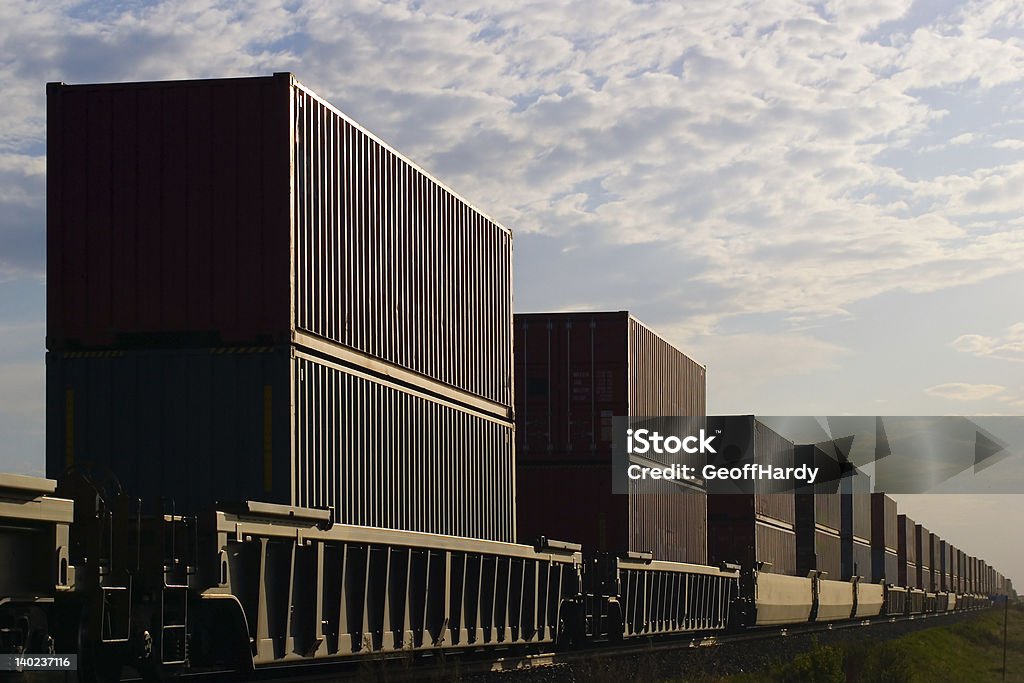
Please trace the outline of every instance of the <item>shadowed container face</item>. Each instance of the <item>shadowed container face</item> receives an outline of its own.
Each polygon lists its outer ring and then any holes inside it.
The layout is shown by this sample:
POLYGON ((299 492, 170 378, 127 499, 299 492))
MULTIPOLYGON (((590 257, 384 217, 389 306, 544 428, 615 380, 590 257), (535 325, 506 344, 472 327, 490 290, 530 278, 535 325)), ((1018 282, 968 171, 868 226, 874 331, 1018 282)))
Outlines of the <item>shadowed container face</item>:
MULTIPOLYGON (((841 520, 840 497, 836 489, 836 482, 817 482, 811 487, 798 488, 795 497, 797 556, 797 575, 805 575, 812 570, 827 572, 827 578, 838 580, 841 575, 841 556, 840 533, 841 520)), ((825 452, 817 445, 801 445, 795 447, 795 462, 797 466, 804 465, 811 467, 826 468, 830 460, 825 452)))
POLYGON ((899 585, 911 588, 921 588, 917 574, 918 558, 916 531, 917 526, 914 520, 900 513, 897 522, 898 537, 897 542, 897 564, 899 572, 898 581, 899 585))
POLYGON ((915 546, 917 557, 916 572, 918 587, 927 591, 934 591, 933 587, 931 541, 931 534, 928 529, 919 524, 915 524, 914 530, 915 546))
POLYGON ((872 529, 871 536, 872 558, 872 575, 875 581, 885 581, 891 584, 898 583, 899 576, 898 539, 899 535, 897 505, 895 501, 883 493, 872 493, 871 498, 871 511, 872 529))
POLYGON ((628 495, 612 495, 613 417, 704 416, 706 408, 705 369, 626 312, 517 314, 515 320, 517 516, 520 541, 531 542, 538 536, 561 537, 582 542, 587 550, 650 552, 658 559, 698 563, 707 562, 707 499, 703 490, 663 480, 631 481, 628 495))
POLYGON ((330 509, 339 523, 505 541, 513 541, 515 495, 512 426, 459 405, 373 377, 364 372, 294 348, 49 353, 47 358, 50 407, 47 454, 50 470, 58 474, 67 466, 84 468, 102 479, 112 475, 150 509, 164 503, 179 512, 197 511, 214 503, 251 500, 330 509))

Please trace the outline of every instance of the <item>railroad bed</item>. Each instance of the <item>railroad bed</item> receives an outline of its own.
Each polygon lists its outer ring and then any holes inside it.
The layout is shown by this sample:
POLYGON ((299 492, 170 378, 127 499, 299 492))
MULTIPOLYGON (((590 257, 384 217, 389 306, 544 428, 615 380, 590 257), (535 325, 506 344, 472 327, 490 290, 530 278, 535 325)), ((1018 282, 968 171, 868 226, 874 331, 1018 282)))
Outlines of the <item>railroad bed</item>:
POLYGON ((617 646, 606 644, 567 651, 503 657, 493 660, 479 653, 413 660, 402 656, 352 663, 261 671, 257 680, 320 681, 334 680, 387 682, 412 681, 463 681, 467 683, 517 683, 521 681, 581 682, 663 680, 690 675, 696 680, 759 670, 776 661, 790 658, 812 649, 816 643, 824 645, 867 640, 884 642, 921 630, 966 621, 977 617, 983 610, 897 617, 883 617, 831 625, 813 624, 787 629, 771 629, 699 639, 651 639, 627 642, 617 646))

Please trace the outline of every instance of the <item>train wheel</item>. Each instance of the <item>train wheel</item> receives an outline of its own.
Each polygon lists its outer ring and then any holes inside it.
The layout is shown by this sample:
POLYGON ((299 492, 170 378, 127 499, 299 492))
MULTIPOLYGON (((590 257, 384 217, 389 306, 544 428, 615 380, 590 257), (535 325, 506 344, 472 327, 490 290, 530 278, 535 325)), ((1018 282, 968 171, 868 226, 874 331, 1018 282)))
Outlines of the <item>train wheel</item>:
POLYGON ((88 608, 83 608, 78 615, 77 645, 78 659, 78 678, 83 683, 106 683, 110 681, 120 681, 122 672, 121 659, 118 651, 114 648, 103 643, 91 623, 91 614, 88 608))

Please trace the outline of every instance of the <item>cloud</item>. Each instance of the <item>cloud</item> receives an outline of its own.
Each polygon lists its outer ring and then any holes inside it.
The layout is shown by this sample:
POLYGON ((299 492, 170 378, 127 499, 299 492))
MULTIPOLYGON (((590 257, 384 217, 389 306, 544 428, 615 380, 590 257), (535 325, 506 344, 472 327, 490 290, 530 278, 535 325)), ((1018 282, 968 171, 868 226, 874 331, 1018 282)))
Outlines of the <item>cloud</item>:
MULTIPOLYGON (((1005 138, 984 127, 946 126, 952 116, 1006 102, 992 93, 1024 82, 1024 44, 1008 32, 1015 18, 973 3, 919 13, 911 3, 855 3, 829 9, 801 2, 636 4, 607 0, 591 3, 486 3, 470 9, 449 0, 409 3, 229 2, 182 1, 139 6, 9 3, 0 13, 0 74, 5 83, 0 132, 0 275, 41 274, 43 266, 41 153, 45 134, 43 83, 48 80, 87 81, 245 75, 288 70, 517 232, 602 245, 610 255, 625 245, 646 245, 676 256, 687 280, 722 293, 709 325, 746 313, 775 313, 799 321, 844 313, 858 301, 899 289, 920 292, 973 283, 1024 268, 1024 234, 1008 221, 1024 212, 1024 163, 989 165, 954 155, 962 143, 1005 138), (925 174, 886 157, 893 150, 919 150, 938 140, 953 143, 931 153, 925 174)), ((1011 97, 1000 122, 1024 116, 1011 97)))
POLYGON ((976 401, 994 397, 1007 391, 1006 387, 993 384, 975 384, 954 382, 937 385, 925 389, 926 394, 955 401, 976 401))
POLYGON ((1019 362, 1024 362, 1024 323, 1017 323, 1010 326, 1003 335, 994 337, 977 334, 967 334, 959 336, 952 345, 957 351, 968 353, 981 358, 989 358, 1019 362))

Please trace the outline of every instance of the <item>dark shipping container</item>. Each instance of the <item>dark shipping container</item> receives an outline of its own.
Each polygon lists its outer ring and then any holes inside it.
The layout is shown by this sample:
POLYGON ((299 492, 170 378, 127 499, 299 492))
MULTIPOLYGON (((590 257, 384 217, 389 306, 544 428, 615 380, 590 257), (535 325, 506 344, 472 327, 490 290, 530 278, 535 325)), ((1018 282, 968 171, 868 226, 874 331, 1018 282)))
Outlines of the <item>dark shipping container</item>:
POLYGON ((521 463, 536 461, 547 464, 563 460, 605 460, 611 457, 613 416, 703 416, 706 412, 705 369, 626 312, 516 314, 515 319, 516 406, 517 459, 521 463))
POLYGON ((889 583, 897 583, 900 576, 898 554, 898 539, 899 535, 897 506, 896 501, 883 493, 872 493, 871 498, 871 506, 872 528, 871 536, 872 556, 872 574, 875 581, 885 581, 889 583))
POLYGON ((529 496, 520 495, 517 504, 519 543, 533 544, 539 536, 581 543, 585 551, 620 552, 627 550, 652 553, 654 557, 665 558, 697 564, 707 564, 706 508, 707 498, 703 491, 691 488, 684 492, 681 484, 663 480, 648 483, 651 487, 642 495, 616 495, 612 493, 612 472, 610 467, 587 464, 551 465, 532 464, 517 466, 516 479, 517 490, 530 492, 529 496))
POLYGON ((613 551, 653 552, 655 559, 702 564, 707 562, 707 499, 702 489, 666 481, 630 481, 629 495, 612 495, 612 442, 613 416, 704 416, 706 408, 705 369, 626 312, 521 314, 515 315, 516 443, 519 539, 527 543, 539 536, 570 539, 590 548, 613 551), (578 507, 581 514, 564 514, 565 507, 578 507))
MULTIPOLYGON (((765 479, 755 479, 752 484, 753 494, 731 493, 727 495, 712 495, 709 504, 709 516, 713 523, 719 520, 738 520, 752 523, 755 519, 794 531, 796 519, 795 496, 792 489, 785 493, 778 493, 779 485, 765 479)), ((752 416, 710 416, 707 421, 709 433, 721 432, 719 451, 724 454, 734 447, 745 453, 751 433, 753 446, 752 463, 781 468, 793 468, 795 460, 795 445, 752 416)))
POLYGON ((511 331, 511 233, 296 81, 290 73, 273 77, 95 85, 49 84, 47 119, 47 346, 50 351, 294 344, 357 365, 369 365, 393 379, 509 419, 512 402, 511 331))
POLYGON ((218 501, 254 500, 331 509, 336 522, 504 541, 514 540, 515 496, 512 425, 432 395, 373 377, 362 371, 291 348, 269 348, 251 349, 48 353, 47 359, 48 407, 47 472, 53 478, 69 466, 89 468, 103 479, 114 473, 126 490, 154 505, 163 497, 173 497, 177 511, 191 511, 218 501))
POLYGON ((938 574, 938 581, 937 579, 938 590, 945 591, 949 591, 951 584, 950 578, 949 545, 945 540, 937 539, 938 549, 938 564, 937 568, 938 574))
POLYGON ((916 573, 916 579, 919 588, 928 591, 934 591, 932 583, 930 532, 926 528, 919 524, 914 525, 915 551, 917 556, 916 573))
MULTIPOLYGON (((797 558, 797 575, 806 575, 811 571, 825 571, 829 579, 838 580, 841 576, 841 558, 840 525, 841 520, 840 497, 836 489, 836 482, 819 481, 814 486, 798 489, 795 495, 797 558)), ((796 466, 805 465, 827 472, 832 459, 817 445, 798 445, 794 449, 796 466)))
POLYGON ((871 528, 872 524, 871 511, 870 477, 857 469, 840 480, 841 530, 841 541, 843 580, 848 580, 854 576, 860 576, 870 582, 875 582, 871 550, 871 528))
POLYGON ((856 540, 847 543, 844 538, 842 545, 842 580, 849 580, 853 577, 858 576, 870 583, 877 583, 879 579, 873 575, 873 568, 871 546, 856 540))
MULTIPOLYGON (((840 498, 836 490, 836 481, 817 481, 810 490, 797 489, 795 503, 798 523, 803 519, 805 523, 839 533, 841 528, 841 509, 840 498)), ((794 460, 797 466, 804 465, 817 468, 821 472, 827 472, 834 461, 817 445, 797 445, 794 450, 794 460)))
POLYGON ((898 581, 899 585, 910 588, 920 588, 917 573, 917 545, 915 532, 916 526, 914 520, 900 513, 897 522, 897 529, 898 533, 897 544, 898 581))
POLYGON ((941 567, 941 556, 940 539, 936 534, 929 532, 929 550, 931 585, 931 590, 937 592, 944 590, 942 586, 941 567))
POLYGON ((870 482, 869 476, 857 470, 842 479, 840 483, 841 499, 841 533, 844 538, 854 539, 860 542, 870 545, 872 528, 870 482))
MULTIPOLYGON (((797 572, 796 513, 795 494, 770 492, 771 484, 755 479, 752 493, 728 493, 708 496, 709 558, 712 563, 735 562, 747 568, 769 562, 771 572, 792 575, 797 572)), ((720 452, 725 453, 734 446, 744 453, 751 442, 753 446, 752 461, 759 464, 785 468, 794 466, 795 453, 794 444, 751 416, 714 416, 708 418, 708 430, 714 433, 721 430, 720 452)))
MULTIPOLYGON (((709 564, 716 566, 724 562, 737 564, 745 568, 759 568, 763 571, 778 574, 797 575, 796 535, 792 529, 757 520, 752 517, 744 520, 738 518, 720 519, 709 524, 709 564)), ((744 496, 713 496, 709 496, 709 504, 713 504, 718 497, 741 498, 744 496)), ((753 497, 745 497, 749 502, 753 497)))
POLYGON ((820 571, 827 572, 827 578, 834 580, 839 580, 842 574, 841 551, 841 543, 839 534, 820 529, 807 529, 798 522, 797 531, 797 568, 796 575, 805 576, 811 571, 820 571))

